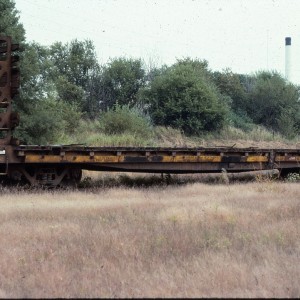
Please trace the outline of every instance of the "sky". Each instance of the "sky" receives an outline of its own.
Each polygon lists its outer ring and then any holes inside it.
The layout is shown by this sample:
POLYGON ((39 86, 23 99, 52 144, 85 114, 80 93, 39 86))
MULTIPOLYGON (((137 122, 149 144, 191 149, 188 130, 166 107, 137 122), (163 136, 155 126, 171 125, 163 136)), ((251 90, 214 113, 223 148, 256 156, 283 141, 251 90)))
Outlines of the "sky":
POLYGON ((25 27, 27 41, 34 41, 44 45, 50 45, 57 41, 67 43, 74 39, 82 40, 90 39, 94 44, 99 62, 103 64, 116 57, 139 58, 143 59, 147 66, 159 66, 163 64, 171 65, 178 59, 188 57, 208 60, 210 70, 221 71, 229 67, 234 73, 249 74, 264 70, 278 71, 285 77, 285 37, 292 37, 291 54, 291 81, 300 85, 300 1, 296 0, 15 0, 16 6, 20 13, 20 21, 25 27))

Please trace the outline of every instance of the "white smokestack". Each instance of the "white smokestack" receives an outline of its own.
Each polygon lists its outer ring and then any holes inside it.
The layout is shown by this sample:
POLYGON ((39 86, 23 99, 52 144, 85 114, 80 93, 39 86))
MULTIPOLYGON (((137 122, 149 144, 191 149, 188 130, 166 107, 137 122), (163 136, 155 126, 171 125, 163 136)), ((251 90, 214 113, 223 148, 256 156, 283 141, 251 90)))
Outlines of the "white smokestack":
POLYGON ((291 37, 286 37, 285 40, 285 75, 286 79, 290 81, 291 79, 291 37))

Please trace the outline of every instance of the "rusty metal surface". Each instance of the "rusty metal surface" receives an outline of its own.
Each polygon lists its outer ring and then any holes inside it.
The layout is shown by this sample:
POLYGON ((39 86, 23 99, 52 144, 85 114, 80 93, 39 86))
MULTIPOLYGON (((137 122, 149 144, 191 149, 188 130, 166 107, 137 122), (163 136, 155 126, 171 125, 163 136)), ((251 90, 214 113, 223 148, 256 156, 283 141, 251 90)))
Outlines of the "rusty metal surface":
MULTIPOLYGON (((292 169, 299 168, 300 150, 287 150, 281 149, 278 153, 273 149, 255 149, 207 148, 161 148, 109 147, 80 147, 66 146, 62 147, 54 146, 9 146, 6 148, 7 160, 9 168, 8 174, 12 178, 20 178, 25 177, 31 185, 36 185, 40 184, 53 186, 61 184, 65 181, 76 181, 76 177, 74 177, 75 170, 88 170, 118 172, 137 172, 181 174, 192 173, 218 173, 224 170, 231 172, 243 172, 263 170, 280 169, 292 169)), ((5 161, 3 158, 0 162, 0 169, 5 169, 5 161)))
POLYGON ((18 61, 18 56, 12 54, 14 50, 15 52, 18 48, 18 44, 12 44, 11 38, 6 36, 0 36, 0 145, 7 145, 11 143, 12 139, 12 131, 19 123, 19 114, 12 112, 12 99, 18 92, 19 83, 20 83, 19 71, 16 65, 18 61))
POLYGON ((205 172, 219 172, 224 169, 236 172, 277 168, 300 168, 300 149, 266 149, 244 148, 184 148, 120 147, 97 147, 71 146, 32 146, 11 146, 7 151, 7 155, 10 165, 16 164, 26 166, 26 165, 35 166, 76 166, 82 169, 97 170, 115 170, 141 172, 168 172, 172 173, 205 172))
POLYGON ((11 107, 11 92, 10 88, 11 74, 11 67, 10 69, 11 61, 10 53, 11 45, 11 39, 8 37, 0 37, 0 50, 1 48, 0 55, 0 108, 1 112, 0 113, 0 145, 8 145, 11 137, 10 122, 10 117, 12 108, 11 107))

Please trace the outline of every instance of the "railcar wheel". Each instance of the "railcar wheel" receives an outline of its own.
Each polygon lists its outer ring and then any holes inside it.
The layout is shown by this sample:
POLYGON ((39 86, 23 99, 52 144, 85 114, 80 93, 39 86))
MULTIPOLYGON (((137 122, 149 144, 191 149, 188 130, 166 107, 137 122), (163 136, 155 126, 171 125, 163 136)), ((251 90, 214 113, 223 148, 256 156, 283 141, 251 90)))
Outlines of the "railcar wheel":
POLYGON ((67 173, 66 175, 63 179, 61 183, 62 186, 70 187, 75 186, 77 186, 81 180, 82 176, 82 170, 78 168, 70 168, 67 173))

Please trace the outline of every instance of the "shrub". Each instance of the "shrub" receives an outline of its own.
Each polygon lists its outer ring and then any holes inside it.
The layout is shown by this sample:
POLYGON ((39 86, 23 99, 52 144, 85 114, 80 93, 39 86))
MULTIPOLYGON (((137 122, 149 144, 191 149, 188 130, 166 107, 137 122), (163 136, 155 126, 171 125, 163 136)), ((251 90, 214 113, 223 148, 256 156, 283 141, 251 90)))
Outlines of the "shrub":
POLYGON ((299 89, 294 85, 288 82, 279 74, 275 72, 261 72, 256 75, 256 80, 249 94, 248 113, 249 117, 257 124, 262 125, 269 129, 279 132, 289 138, 295 137, 297 132, 299 129, 300 120, 299 109, 299 89))
POLYGON ((59 142, 62 136, 63 135, 73 133, 81 116, 81 113, 77 111, 76 106, 52 99, 45 99, 39 101, 36 105, 32 107, 29 113, 24 112, 20 112, 21 118, 20 126, 16 129, 15 136, 20 139, 21 139, 22 143, 33 144, 50 144, 59 142))
POLYGON ((150 118, 143 114, 142 111, 135 107, 131 108, 127 105, 120 106, 116 104, 113 110, 109 110, 100 116, 100 126, 104 133, 113 135, 120 134, 129 133, 135 136, 142 137, 150 137, 152 134, 152 127, 150 118))
POLYGON ((289 182, 299 182, 300 180, 300 174, 298 173, 289 173, 286 178, 286 181, 289 182))
POLYGON ((143 90, 140 94, 141 101, 148 105, 149 112, 156 125, 170 126, 184 131, 185 134, 192 135, 198 135, 202 132, 212 131, 216 131, 222 128, 226 119, 228 105, 227 105, 214 84, 209 77, 209 73, 207 69, 207 63, 196 60, 185 59, 180 61, 168 68, 161 74, 155 77, 148 88, 143 90))
POLYGON ((229 118, 231 125, 246 132, 248 132, 254 129, 255 125, 252 120, 248 117, 246 113, 242 111, 234 112, 232 109, 229 114, 229 118))

